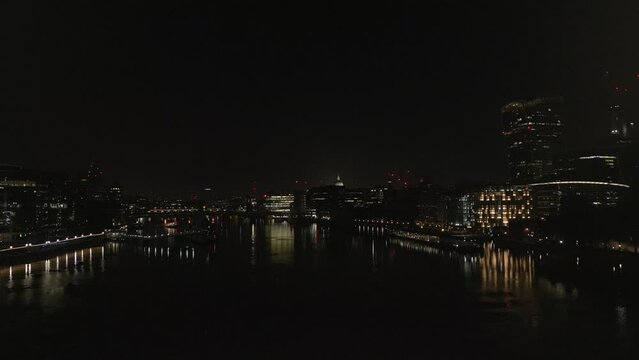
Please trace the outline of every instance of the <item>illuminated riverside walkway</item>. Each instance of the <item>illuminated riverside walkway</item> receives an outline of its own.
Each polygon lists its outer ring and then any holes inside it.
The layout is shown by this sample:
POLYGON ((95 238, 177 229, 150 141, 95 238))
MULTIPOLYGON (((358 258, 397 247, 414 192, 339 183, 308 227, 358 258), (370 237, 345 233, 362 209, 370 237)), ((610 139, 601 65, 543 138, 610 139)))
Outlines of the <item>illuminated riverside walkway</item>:
POLYGON ((39 244, 34 244, 28 243, 23 246, 10 247, 5 249, 0 250, 0 262, 20 259, 24 257, 43 255, 52 252, 71 248, 77 246, 87 245, 99 241, 105 241, 105 232, 95 234, 81 235, 73 237, 69 237, 39 244))

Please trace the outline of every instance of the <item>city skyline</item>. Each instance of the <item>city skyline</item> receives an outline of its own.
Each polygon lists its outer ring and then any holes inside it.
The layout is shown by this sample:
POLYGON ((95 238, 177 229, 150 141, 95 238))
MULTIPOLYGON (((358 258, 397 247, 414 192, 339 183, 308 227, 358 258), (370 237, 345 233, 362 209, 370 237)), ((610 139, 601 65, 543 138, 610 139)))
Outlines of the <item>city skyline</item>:
MULTIPOLYGON (((624 143, 626 151, 636 152, 636 147, 630 145, 635 137, 634 124, 635 112, 628 111, 628 100, 623 97, 627 95, 622 87, 620 91, 614 92, 605 113, 601 115, 600 123, 604 128, 597 134, 598 138, 587 145, 580 147, 574 143, 570 144, 565 141, 566 133, 570 134, 572 129, 567 127, 564 115, 567 106, 561 96, 521 99, 503 105, 500 110, 502 128, 498 135, 507 140, 502 142, 504 176, 499 176, 488 179, 478 179, 466 174, 448 182, 434 181, 433 172, 417 171, 395 167, 388 170, 380 169, 370 178, 348 184, 355 188, 368 188, 388 184, 400 187, 415 187, 421 184, 434 184, 446 186, 466 185, 522 184, 532 183, 549 174, 554 167, 553 162, 563 161, 562 156, 573 156, 577 153, 602 152, 608 154, 615 154, 620 150, 611 145, 624 143), (542 156, 544 163, 523 162, 529 152, 542 144, 551 145, 542 156), (521 165, 528 167, 528 175, 520 177, 513 172, 512 155, 522 161, 521 165), (539 127, 532 138, 525 140, 525 134, 533 123, 539 127), (522 144, 521 140, 524 140, 520 155, 513 155, 513 144, 522 144), (619 132, 623 122, 623 137, 619 132), (549 125, 551 130, 540 130, 549 125), (544 143, 536 143, 545 137, 544 143)), ((171 198, 188 198, 204 191, 209 192, 219 198, 231 196, 257 196, 269 193, 290 193, 297 189, 328 185, 332 184, 335 176, 340 177, 339 171, 329 171, 312 178, 295 177, 282 179, 276 184, 243 179, 247 185, 244 189, 237 188, 233 191, 219 187, 214 183, 200 182, 200 186, 184 186, 178 189, 164 189, 163 191, 127 189, 128 195, 138 195, 171 198)), ((96 176, 95 171, 99 171, 98 177, 105 185, 126 186, 118 179, 105 172, 101 164, 92 159, 84 169, 77 169, 69 174, 57 169, 39 169, 27 168, 20 164, 0 164, 5 166, 22 168, 26 170, 47 171, 58 176, 81 181, 96 176)))
POLYGON ((128 359, 167 358, 450 359, 637 358, 639 347, 639 0, 481 2, 438 0, 416 2, 272 1, 205 2, 9 1, 2 6, 0 106, 0 334, 5 357, 25 359, 73 358, 128 359))
POLYGON ((513 101, 560 95, 565 99, 566 142, 575 147, 586 147, 608 131, 607 98, 611 85, 629 89, 634 97, 638 69, 636 6, 631 2, 584 4, 577 2, 499 6, 435 3, 421 6, 403 5, 390 6, 304 5, 289 7, 208 5, 179 8, 161 4, 149 10, 134 3, 93 8, 16 5, 16 20, 24 20, 6 35, 11 55, 1 61, 12 70, 3 86, 7 101, 2 162, 76 174, 94 160, 112 177, 134 192, 178 193, 211 185, 226 194, 246 192, 255 181, 264 189, 282 189, 296 179, 328 181, 338 172, 354 186, 366 186, 383 182, 389 170, 410 169, 442 184, 466 180, 504 182, 507 178, 499 108, 513 101), (53 16, 29 16, 39 9, 53 16))

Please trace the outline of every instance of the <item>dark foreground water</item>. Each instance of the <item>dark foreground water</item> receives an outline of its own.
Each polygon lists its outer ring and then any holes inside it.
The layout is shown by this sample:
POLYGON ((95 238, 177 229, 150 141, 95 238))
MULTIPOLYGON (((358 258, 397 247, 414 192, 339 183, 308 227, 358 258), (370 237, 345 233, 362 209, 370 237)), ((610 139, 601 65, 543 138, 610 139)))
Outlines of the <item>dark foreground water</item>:
POLYGON ((142 245, 118 243, 72 252, 43 261, 0 268, 0 350, 5 358, 283 358, 603 358, 637 358, 639 341, 639 299, 635 290, 638 279, 635 257, 556 256, 522 251, 515 253, 487 245, 483 255, 473 256, 442 251, 384 236, 380 229, 364 228, 352 233, 310 225, 293 228, 285 223, 239 221, 222 224, 216 244, 195 246, 177 241, 142 245))

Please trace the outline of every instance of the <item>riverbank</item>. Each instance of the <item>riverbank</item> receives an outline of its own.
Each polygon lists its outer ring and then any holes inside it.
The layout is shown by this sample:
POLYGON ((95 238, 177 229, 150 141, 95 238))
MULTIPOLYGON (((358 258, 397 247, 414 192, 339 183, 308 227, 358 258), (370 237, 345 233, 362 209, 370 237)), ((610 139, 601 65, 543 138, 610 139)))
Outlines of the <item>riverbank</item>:
POLYGON ((84 235, 52 241, 48 241, 41 244, 27 244, 23 246, 9 248, 0 250, 0 264, 9 264, 39 260, 63 252, 75 249, 87 247, 101 244, 106 241, 106 236, 104 232, 103 233, 84 235))

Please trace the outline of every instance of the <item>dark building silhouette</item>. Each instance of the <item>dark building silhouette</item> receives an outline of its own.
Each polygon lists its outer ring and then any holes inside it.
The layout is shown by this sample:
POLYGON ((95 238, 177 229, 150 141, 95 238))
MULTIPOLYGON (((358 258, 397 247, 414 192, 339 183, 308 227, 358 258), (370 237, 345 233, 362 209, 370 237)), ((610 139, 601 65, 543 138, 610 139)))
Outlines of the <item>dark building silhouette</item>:
POLYGON ((554 153, 551 171, 544 170, 542 176, 529 183, 534 196, 534 213, 536 218, 545 219, 562 214, 562 209, 567 202, 579 203, 583 206, 593 206, 599 208, 613 208, 624 202, 628 197, 636 176, 636 162, 633 156, 633 144, 632 140, 634 124, 630 88, 614 83, 606 73, 606 87, 608 106, 601 121, 608 124, 607 131, 597 143, 585 149, 554 153))
POLYGON ((627 81, 623 81, 613 80, 610 73, 606 72, 604 76, 606 83, 605 85, 608 99, 609 132, 610 143, 617 144, 631 144, 634 133, 635 121, 633 111, 633 103, 636 102, 636 96, 633 98, 633 90, 627 81))
POLYGON ((534 200, 534 214, 536 218, 544 219, 558 215, 567 199, 577 199, 588 206, 607 207, 616 207, 628 193, 630 187, 626 182, 621 171, 619 154, 617 150, 608 146, 586 150, 564 153, 556 158, 553 171, 537 182, 530 184, 534 200))
POLYGON ((306 209, 309 217, 327 220, 335 219, 336 215, 338 215, 344 207, 346 191, 344 184, 338 174, 336 184, 332 185, 310 188, 306 195, 306 209))
POLYGON ((417 217, 419 221, 431 226, 443 227, 448 225, 450 219, 452 223, 452 217, 449 212, 453 206, 451 197, 444 188, 431 184, 423 184, 419 186, 419 195, 417 206, 417 217))
POLYGON ((25 169, 18 166, 6 165, 0 165, 0 231, 10 233, 41 233, 58 231, 73 226, 73 199, 71 195, 72 183, 69 178, 63 175, 49 172, 25 169))
POLYGON ((307 202, 307 190, 299 190, 295 191, 293 203, 291 209, 291 217, 295 219, 306 218, 308 217, 307 202))
POLYGON ((381 207, 384 202, 386 194, 383 187, 365 188, 347 188, 338 175, 336 181, 333 185, 314 187, 306 191, 300 191, 296 192, 293 204, 293 212, 296 217, 304 217, 312 219, 344 221, 357 216, 369 217, 375 214, 380 216, 381 207))
POLYGON ((92 162, 86 174, 74 188, 72 195, 74 199, 74 222, 77 227, 81 229, 93 231, 100 231, 106 229, 119 227, 125 224, 124 215, 124 209, 122 205, 122 194, 121 187, 116 184, 109 186, 104 184, 103 172, 98 165, 92 162))
POLYGON ((636 85, 639 81, 639 76, 635 75, 631 76, 627 74, 614 78, 607 70, 604 75, 605 85, 605 91, 608 107, 607 111, 608 133, 604 134, 603 140, 599 145, 599 153, 616 157, 616 162, 620 175, 620 182, 632 185, 632 189, 637 187, 639 178, 639 150, 637 146, 635 124, 639 117, 639 99, 636 85))

